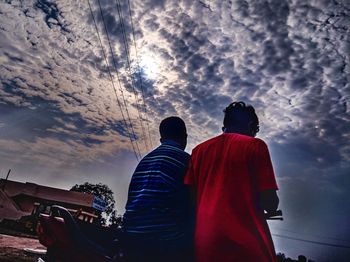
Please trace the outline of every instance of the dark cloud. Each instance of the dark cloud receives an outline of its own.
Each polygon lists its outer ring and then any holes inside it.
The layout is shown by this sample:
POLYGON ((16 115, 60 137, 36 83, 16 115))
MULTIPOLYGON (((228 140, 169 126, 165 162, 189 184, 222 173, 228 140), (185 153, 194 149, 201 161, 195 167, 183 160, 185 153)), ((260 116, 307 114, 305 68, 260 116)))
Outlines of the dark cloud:
MULTIPOLYGON (((103 127, 94 126, 90 124, 84 119, 80 113, 69 113, 63 112, 57 102, 48 100, 38 96, 30 96, 22 92, 16 80, 11 80, 9 83, 3 82, 3 89, 9 96, 14 95, 21 97, 24 102, 30 106, 24 107, 20 104, 0 103, 1 112, 0 119, 3 125, 0 139, 6 139, 15 140, 19 137, 24 140, 33 142, 37 138, 53 137, 62 141, 75 140, 81 140, 87 144, 99 144, 105 141, 97 139, 99 135, 105 135, 105 130, 111 130, 128 139, 128 132, 123 122, 118 120, 114 122, 107 120, 103 127), (90 135, 95 135, 95 138, 87 137, 90 135)), ((68 103, 84 107, 88 106, 78 97, 75 97, 68 93, 63 93, 59 94, 68 103)), ((23 83, 26 80, 19 78, 23 83)), ((32 87, 33 91, 37 88, 32 87)))
POLYGON ((35 4, 34 6, 39 9, 45 14, 45 19, 44 17, 45 22, 50 29, 54 26, 58 26, 61 30, 65 32, 69 32, 69 31, 65 25, 60 21, 65 19, 64 18, 61 13, 56 3, 50 1, 42 0, 38 0, 35 4))
POLYGON ((148 29, 151 31, 156 31, 158 30, 160 26, 158 22, 156 21, 156 17, 154 16, 145 21, 145 25, 147 28, 148 29))

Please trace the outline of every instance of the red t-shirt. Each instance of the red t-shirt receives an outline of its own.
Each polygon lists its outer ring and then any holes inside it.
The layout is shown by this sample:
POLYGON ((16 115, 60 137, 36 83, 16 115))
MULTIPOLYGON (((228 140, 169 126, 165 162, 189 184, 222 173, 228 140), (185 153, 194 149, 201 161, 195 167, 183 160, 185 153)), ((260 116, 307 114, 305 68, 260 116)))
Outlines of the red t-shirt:
POLYGON ((193 150, 188 170, 185 179, 185 184, 192 185, 196 190, 197 204, 195 238, 196 260, 200 262, 209 262, 218 261, 222 262, 241 261, 247 262, 276 261, 275 251, 268 226, 261 210, 258 206, 258 193, 268 189, 278 189, 275 178, 267 146, 262 140, 243 135, 232 133, 225 133, 202 143, 193 150))

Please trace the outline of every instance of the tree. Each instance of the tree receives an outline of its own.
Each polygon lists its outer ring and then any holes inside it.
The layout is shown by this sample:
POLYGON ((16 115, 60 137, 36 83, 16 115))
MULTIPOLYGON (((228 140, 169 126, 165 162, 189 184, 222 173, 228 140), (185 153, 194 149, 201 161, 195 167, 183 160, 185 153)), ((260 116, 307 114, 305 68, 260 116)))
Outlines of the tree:
POLYGON ((101 224, 103 225, 107 225, 114 221, 115 221, 116 214, 115 205, 114 194, 112 190, 106 185, 101 183, 96 184, 92 184, 88 182, 84 182, 86 183, 80 185, 76 184, 70 189, 71 191, 87 193, 93 194, 93 195, 102 199, 106 202, 106 208, 104 212, 102 212, 101 217, 101 224))

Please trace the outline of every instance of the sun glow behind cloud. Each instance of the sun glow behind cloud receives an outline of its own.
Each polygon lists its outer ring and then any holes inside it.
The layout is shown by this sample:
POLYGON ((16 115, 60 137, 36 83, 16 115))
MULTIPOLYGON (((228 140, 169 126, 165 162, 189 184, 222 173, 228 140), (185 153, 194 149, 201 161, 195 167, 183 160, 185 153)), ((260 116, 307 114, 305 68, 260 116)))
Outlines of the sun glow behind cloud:
POLYGON ((160 58, 158 56, 151 52, 146 52, 142 54, 141 53, 139 65, 141 67, 140 68, 147 78, 151 80, 157 80, 158 76, 159 77, 161 70, 160 70, 162 62, 160 58))

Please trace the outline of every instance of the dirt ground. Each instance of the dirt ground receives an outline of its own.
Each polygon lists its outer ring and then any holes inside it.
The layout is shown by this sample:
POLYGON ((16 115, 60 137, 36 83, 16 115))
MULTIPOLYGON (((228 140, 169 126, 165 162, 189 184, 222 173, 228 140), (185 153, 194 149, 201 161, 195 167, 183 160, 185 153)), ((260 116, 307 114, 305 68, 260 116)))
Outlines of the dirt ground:
POLYGON ((0 262, 29 262, 36 261, 41 255, 32 254, 25 251, 24 252, 24 248, 39 249, 47 249, 41 245, 37 239, 22 237, 12 236, 0 234, 0 262))

